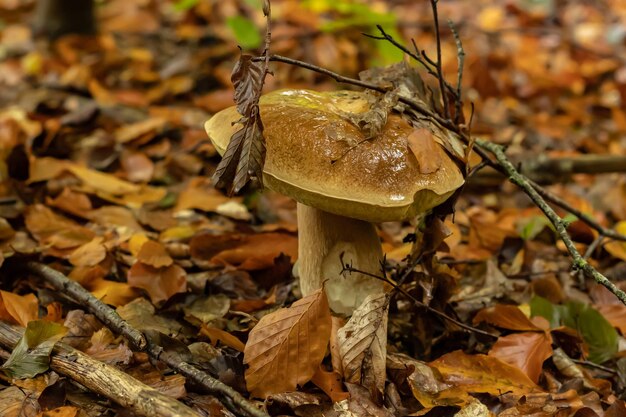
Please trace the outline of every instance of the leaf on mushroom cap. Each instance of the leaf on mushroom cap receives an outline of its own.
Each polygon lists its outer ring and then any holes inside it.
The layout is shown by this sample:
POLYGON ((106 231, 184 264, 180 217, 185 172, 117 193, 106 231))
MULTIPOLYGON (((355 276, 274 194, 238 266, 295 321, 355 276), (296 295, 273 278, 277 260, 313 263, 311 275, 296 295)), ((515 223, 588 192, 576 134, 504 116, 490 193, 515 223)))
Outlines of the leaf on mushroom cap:
MULTIPOLYGON (((406 219, 427 211, 444 202, 464 181, 460 170, 440 145, 432 147, 442 161, 438 170, 421 174, 418 162, 408 145, 408 137, 416 130, 398 115, 390 114, 382 133, 370 140, 344 116, 346 112, 363 113, 368 111, 370 105, 365 92, 340 91, 320 93, 306 90, 281 90, 262 96, 260 103, 261 117, 265 126, 265 136, 268 148, 264 171, 264 183, 270 188, 291 197, 304 204, 329 212, 373 222, 379 222, 406 219)), ((216 114, 204 125, 218 152, 223 153, 237 127, 231 124, 240 118, 234 106, 216 114)), ((439 130, 427 122, 416 121, 416 126, 425 132, 429 130, 436 136, 439 130)))

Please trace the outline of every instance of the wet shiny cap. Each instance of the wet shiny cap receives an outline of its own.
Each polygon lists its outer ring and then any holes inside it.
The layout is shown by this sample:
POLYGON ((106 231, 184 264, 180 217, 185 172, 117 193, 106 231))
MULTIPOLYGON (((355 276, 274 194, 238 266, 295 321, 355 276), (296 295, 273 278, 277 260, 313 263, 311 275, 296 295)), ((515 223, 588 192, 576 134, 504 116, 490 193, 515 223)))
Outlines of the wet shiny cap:
MULTIPOLYGON (((336 214, 372 222, 396 221, 411 218, 444 202, 464 181, 461 171, 439 144, 429 147, 428 151, 437 162, 435 169, 430 167, 425 174, 414 153, 409 147, 409 135, 433 135, 433 129, 426 121, 422 128, 412 127, 398 115, 390 114, 382 133, 368 140, 347 115, 368 112, 370 105, 366 93, 349 91, 319 92, 304 90, 280 90, 261 96, 260 109, 267 149, 263 181, 266 186, 306 205, 336 214)), ((232 123, 241 119, 234 106, 216 113, 205 125, 206 131, 219 153, 223 154, 232 135, 242 125, 232 123)))

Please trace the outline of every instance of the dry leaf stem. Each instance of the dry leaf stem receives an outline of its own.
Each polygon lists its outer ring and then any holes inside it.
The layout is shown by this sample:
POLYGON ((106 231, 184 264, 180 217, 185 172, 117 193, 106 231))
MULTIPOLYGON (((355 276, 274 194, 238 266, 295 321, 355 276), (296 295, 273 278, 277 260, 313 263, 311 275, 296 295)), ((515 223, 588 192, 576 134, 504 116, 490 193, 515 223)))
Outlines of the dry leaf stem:
POLYGON ((220 399, 229 410, 239 416, 270 417, 265 412, 259 409, 234 389, 188 363, 182 360, 179 355, 165 351, 162 347, 148 342, 140 331, 132 327, 117 314, 113 309, 96 298, 78 283, 71 280, 63 274, 51 268, 36 262, 26 262, 25 268, 46 281, 59 291, 64 291, 77 302, 85 307, 115 332, 128 338, 136 349, 147 352, 153 359, 162 361, 212 394, 223 396, 220 399), (134 342, 143 340, 142 346, 134 342))
MULTIPOLYGON (((171 416, 190 417, 200 417, 200 414, 181 402, 160 392, 114 367, 94 359, 68 345, 59 342, 55 345, 50 362, 51 369, 74 380, 94 392, 105 397, 118 404, 131 410, 138 415, 149 417, 167 417, 171 416)), ((0 345, 8 349, 13 349, 22 335, 22 331, 0 321, 0 345)))

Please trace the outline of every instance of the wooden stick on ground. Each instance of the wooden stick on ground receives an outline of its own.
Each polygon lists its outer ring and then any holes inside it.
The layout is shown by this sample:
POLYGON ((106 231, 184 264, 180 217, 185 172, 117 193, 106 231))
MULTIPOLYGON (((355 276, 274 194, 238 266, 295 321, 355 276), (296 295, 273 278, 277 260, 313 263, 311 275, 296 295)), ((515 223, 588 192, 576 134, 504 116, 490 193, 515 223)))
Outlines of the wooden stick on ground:
MULTIPOLYGON (((78 283, 71 280, 59 271, 37 262, 28 262, 14 265, 33 273, 60 291, 66 291, 69 296, 77 302, 84 306, 99 319, 109 326, 113 331, 126 337, 132 342, 139 339, 138 334, 145 340, 142 333, 132 327, 117 314, 113 309, 96 298, 78 283), (71 292, 67 292, 67 288, 71 288, 71 292)), ((147 342, 142 346, 133 345, 137 349, 145 351, 155 360, 160 360, 211 393, 222 397, 220 399, 229 410, 237 415, 246 415, 254 417, 270 417, 267 413, 259 409, 234 389, 188 363, 183 361, 179 355, 171 354, 159 346, 147 342)))
MULTIPOLYGON (((51 369, 74 380, 96 393, 105 397, 118 404, 131 410, 138 415, 149 417, 200 417, 200 414, 184 404, 171 397, 165 395, 116 368, 101 362, 59 341, 55 346, 51 359, 51 369)), ((22 335, 22 331, 0 321, 0 345, 7 349, 13 349, 22 335)))

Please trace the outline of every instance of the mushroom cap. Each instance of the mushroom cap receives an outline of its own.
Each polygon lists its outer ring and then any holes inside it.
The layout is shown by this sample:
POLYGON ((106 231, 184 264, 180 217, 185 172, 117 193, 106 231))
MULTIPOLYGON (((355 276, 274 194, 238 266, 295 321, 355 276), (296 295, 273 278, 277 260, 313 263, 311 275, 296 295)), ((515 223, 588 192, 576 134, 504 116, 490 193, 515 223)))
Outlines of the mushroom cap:
MULTIPOLYGON (((459 168, 436 140, 443 133, 427 121, 417 130, 397 114, 389 114, 386 124, 380 134, 368 140, 358 127, 348 119, 347 113, 360 114, 371 110, 367 93, 350 91, 318 92, 303 90, 280 90, 262 96, 259 103, 267 150, 263 179, 267 187, 292 198, 303 204, 336 214, 372 222, 405 220, 425 212, 442 203, 463 184, 464 178, 459 168), (427 150, 437 162, 437 168, 426 174, 408 144, 410 134, 432 135, 436 143, 427 150)), ((218 153, 223 154, 232 136, 241 126, 235 123, 241 118, 234 106, 216 113, 204 126, 218 153)))

